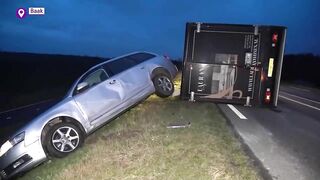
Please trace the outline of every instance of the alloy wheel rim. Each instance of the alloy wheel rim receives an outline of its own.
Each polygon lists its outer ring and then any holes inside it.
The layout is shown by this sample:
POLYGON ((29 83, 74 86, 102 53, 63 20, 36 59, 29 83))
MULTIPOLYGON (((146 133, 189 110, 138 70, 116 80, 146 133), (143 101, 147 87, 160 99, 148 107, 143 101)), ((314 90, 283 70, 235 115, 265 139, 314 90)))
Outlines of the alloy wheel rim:
POLYGON ((165 91, 168 92, 172 90, 172 84, 169 78, 165 77, 166 76, 162 76, 158 78, 158 86, 165 91))
POLYGON ((56 130, 55 131, 52 136, 52 140, 51 140, 54 147, 54 148, 60 152, 65 152, 63 153, 70 152, 76 149, 79 143, 79 135, 77 131, 73 128, 68 126, 63 126, 65 127, 61 127, 56 130))

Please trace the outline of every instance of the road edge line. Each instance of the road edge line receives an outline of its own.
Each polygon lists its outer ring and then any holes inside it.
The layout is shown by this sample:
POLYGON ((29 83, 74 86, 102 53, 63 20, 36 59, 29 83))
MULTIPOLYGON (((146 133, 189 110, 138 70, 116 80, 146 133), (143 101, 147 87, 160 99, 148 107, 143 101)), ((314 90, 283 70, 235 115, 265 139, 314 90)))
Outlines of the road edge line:
POLYGON ((243 149, 245 153, 250 159, 251 160, 250 163, 252 163, 254 168, 256 169, 258 174, 265 180, 273 180, 272 176, 269 171, 263 164, 261 160, 257 157, 251 149, 245 142, 241 135, 240 134, 236 129, 231 120, 223 111, 221 106, 225 104, 215 104, 218 108, 219 111, 226 120, 227 125, 228 125, 231 132, 240 143, 241 145, 241 149, 243 149))
POLYGON ((301 99, 308 101, 309 101, 316 104, 320 104, 320 102, 307 98, 298 96, 287 92, 285 91, 280 92, 286 94, 287 94, 287 95, 295 97, 301 99))
POLYGON ((279 95, 279 97, 285 99, 296 103, 310 108, 320 111, 320 108, 319 108, 306 104, 292 99, 282 95, 279 95))
POLYGON ((241 119, 247 119, 237 108, 230 104, 227 104, 228 107, 241 119))

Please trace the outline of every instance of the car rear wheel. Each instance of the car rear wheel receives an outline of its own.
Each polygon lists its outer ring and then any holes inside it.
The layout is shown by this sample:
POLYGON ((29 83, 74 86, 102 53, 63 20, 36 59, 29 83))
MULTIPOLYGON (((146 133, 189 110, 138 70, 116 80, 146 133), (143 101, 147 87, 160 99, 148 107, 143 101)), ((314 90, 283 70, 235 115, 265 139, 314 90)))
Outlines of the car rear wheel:
POLYGON ((50 128, 46 137, 46 146, 49 154, 55 157, 63 157, 74 151, 83 144, 84 138, 84 137, 81 130, 76 126, 75 125, 70 123, 63 122, 61 123, 56 124, 50 128))
POLYGON ((153 79, 153 83, 155 88, 155 94, 160 97, 164 97, 162 98, 168 97, 172 95, 174 91, 174 85, 171 79, 168 75, 164 74, 158 74, 160 75, 156 75, 153 79))

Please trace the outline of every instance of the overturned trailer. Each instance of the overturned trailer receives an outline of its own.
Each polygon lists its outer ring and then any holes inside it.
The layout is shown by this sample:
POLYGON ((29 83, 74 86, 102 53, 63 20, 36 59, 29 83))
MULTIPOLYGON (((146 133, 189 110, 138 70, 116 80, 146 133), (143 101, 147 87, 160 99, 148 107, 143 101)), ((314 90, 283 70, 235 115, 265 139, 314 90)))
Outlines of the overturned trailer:
POLYGON ((277 106, 278 97, 285 42, 286 34, 286 28, 278 26, 233 25, 228 24, 191 23, 187 23, 186 28, 182 78, 181 89, 181 98, 186 100, 191 98, 197 101, 208 101, 228 103, 277 106))

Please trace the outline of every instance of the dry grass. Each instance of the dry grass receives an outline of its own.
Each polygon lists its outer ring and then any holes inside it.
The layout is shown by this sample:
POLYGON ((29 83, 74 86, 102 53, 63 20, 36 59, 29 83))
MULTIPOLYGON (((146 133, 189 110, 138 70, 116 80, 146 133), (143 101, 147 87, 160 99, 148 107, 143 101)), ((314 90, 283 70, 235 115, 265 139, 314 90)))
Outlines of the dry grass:
POLYGON ((90 179, 94 180, 101 179, 233 179, 260 179, 255 170, 252 166, 249 159, 244 153, 240 145, 229 130, 224 119, 220 114, 217 108, 214 104, 204 103, 192 103, 176 100, 172 98, 163 100, 151 95, 146 101, 127 112, 88 137, 83 147, 74 153, 67 157, 62 159, 53 159, 33 170, 20 179, 70 179, 85 180, 90 179), (183 129, 167 129, 166 126, 173 121, 191 121, 191 127, 183 129))

